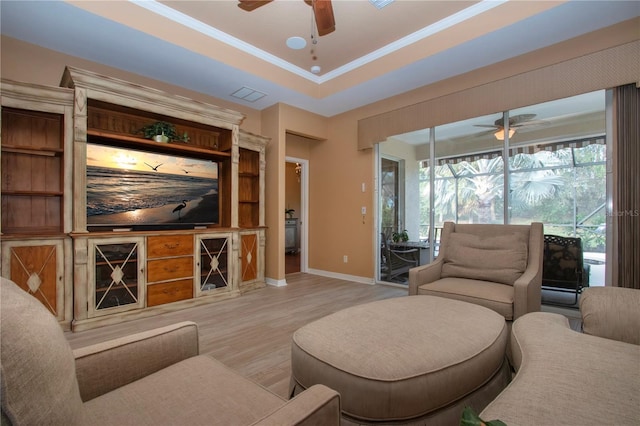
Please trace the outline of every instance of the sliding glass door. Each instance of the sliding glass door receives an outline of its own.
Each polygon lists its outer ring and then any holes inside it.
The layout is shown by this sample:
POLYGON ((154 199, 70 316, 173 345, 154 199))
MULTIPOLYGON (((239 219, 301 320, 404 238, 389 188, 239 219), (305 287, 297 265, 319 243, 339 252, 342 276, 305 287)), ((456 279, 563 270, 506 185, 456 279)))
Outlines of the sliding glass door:
POLYGON ((390 158, 381 157, 380 162, 380 201, 381 223, 381 234, 383 234, 385 239, 391 238, 392 234, 398 231, 402 225, 401 220, 401 216, 403 203, 402 194, 400 191, 400 182, 401 162, 390 158))
MULTIPOLYGON (((544 222, 546 234, 581 237, 586 263, 591 265, 591 285, 604 285, 606 219, 605 206, 606 200, 605 91, 591 93, 439 126, 434 129, 432 139, 428 136, 430 129, 392 137, 385 144, 398 144, 396 148, 385 147, 386 151, 404 152, 408 171, 410 162, 415 160, 418 200, 417 208, 408 207, 403 216, 408 225, 417 216, 416 241, 428 241, 431 232, 436 236, 431 248, 437 256, 438 231, 446 220, 461 223, 529 223, 533 221, 544 222), (433 212, 433 223, 429 220, 433 212)), ((408 172, 400 187, 410 188, 412 178, 408 172)))

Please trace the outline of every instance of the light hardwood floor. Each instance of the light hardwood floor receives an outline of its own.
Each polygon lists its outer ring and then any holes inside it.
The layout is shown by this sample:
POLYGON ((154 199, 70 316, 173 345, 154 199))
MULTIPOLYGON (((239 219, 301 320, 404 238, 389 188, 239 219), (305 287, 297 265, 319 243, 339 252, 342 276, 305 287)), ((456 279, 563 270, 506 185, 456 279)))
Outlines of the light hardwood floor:
POLYGON ((69 332, 65 334, 72 347, 76 348, 145 330, 187 320, 196 322, 199 326, 200 352, 212 356, 246 377, 261 384, 282 397, 287 397, 290 375, 290 348, 292 335, 298 328, 312 321, 342 309, 366 302, 408 295, 406 289, 382 285, 369 285, 297 272, 286 277, 288 285, 284 287, 268 287, 249 292, 237 298, 151 317, 74 333, 69 332))
MULTIPOLYGON (((408 289, 383 285, 369 285, 302 273, 295 273, 286 276, 288 285, 284 287, 267 287, 249 292, 237 298, 146 318, 74 333, 69 332, 65 334, 72 348, 76 348, 186 320, 197 322, 199 327, 200 353, 212 356, 246 377, 261 384, 282 397, 287 397, 290 375, 290 348, 292 334, 303 325, 344 308, 376 300, 406 296, 408 289)), ((573 330, 580 331, 579 313, 574 310, 543 306, 543 311, 560 313, 568 317, 573 330)))

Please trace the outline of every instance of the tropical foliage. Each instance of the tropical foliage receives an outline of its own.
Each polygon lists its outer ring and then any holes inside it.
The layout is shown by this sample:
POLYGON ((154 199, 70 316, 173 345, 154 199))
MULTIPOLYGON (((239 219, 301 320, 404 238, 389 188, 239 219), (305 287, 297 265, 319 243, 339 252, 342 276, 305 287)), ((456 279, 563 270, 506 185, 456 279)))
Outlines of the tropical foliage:
MULTIPOLYGON (((555 151, 542 151, 531 154, 518 154, 509 158, 510 175, 509 204, 510 223, 528 223, 532 221, 539 221, 545 223, 545 233, 581 237, 585 251, 604 251, 604 238, 606 182, 605 145, 592 144, 582 148, 566 148, 555 151)), ((440 165, 435 167, 434 197, 435 225, 440 226, 446 220, 469 223, 503 223, 504 199, 504 163, 501 156, 491 159, 481 159, 471 162, 440 165)), ((429 170, 426 166, 421 171, 421 217, 428 221, 429 203, 429 170)), ((423 225, 422 229, 425 237, 427 227, 423 225)))

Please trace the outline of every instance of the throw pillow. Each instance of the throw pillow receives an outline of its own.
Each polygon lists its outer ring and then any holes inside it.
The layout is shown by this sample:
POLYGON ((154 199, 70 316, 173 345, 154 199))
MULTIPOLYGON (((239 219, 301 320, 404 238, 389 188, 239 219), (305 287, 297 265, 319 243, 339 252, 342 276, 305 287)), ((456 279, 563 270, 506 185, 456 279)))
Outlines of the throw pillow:
POLYGON ((525 235, 520 233, 507 234, 493 237, 481 237, 477 235, 453 232, 450 236, 447 246, 441 276, 473 279, 496 282, 511 285, 521 276, 527 266, 528 250, 527 239, 525 235))

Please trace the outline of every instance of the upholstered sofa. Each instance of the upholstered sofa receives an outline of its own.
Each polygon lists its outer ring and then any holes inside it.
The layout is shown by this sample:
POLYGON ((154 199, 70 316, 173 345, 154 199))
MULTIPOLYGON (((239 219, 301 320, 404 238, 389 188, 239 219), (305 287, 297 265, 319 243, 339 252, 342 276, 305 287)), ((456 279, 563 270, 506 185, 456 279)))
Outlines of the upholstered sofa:
POLYGON ((72 351, 54 317, 33 297, 8 280, 1 278, 1 387, 2 425, 214 425, 339 425, 341 400, 336 392, 322 385, 315 386, 288 401, 237 374, 212 358, 198 354, 198 332, 195 323, 185 322, 72 351))
POLYGON ((575 331, 570 328, 567 318, 559 314, 543 312, 529 313, 516 320, 512 327, 512 346, 514 367, 518 372, 506 389, 479 414, 485 420, 499 419, 509 426, 536 425, 640 425, 640 290, 609 287, 586 288, 580 299, 580 308, 583 324, 583 332, 575 331))
POLYGON ((481 305, 495 311, 504 316, 506 320, 511 321, 529 312, 541 310, 541 296, 543 241, 543 223, 532 223, 528 225, 468 224, 455 224, 451 222, 445 222, 442 232, 438 257, 432 263, 413 268, 409 272, 409 295, 428 295, 455 299, 481 305))

